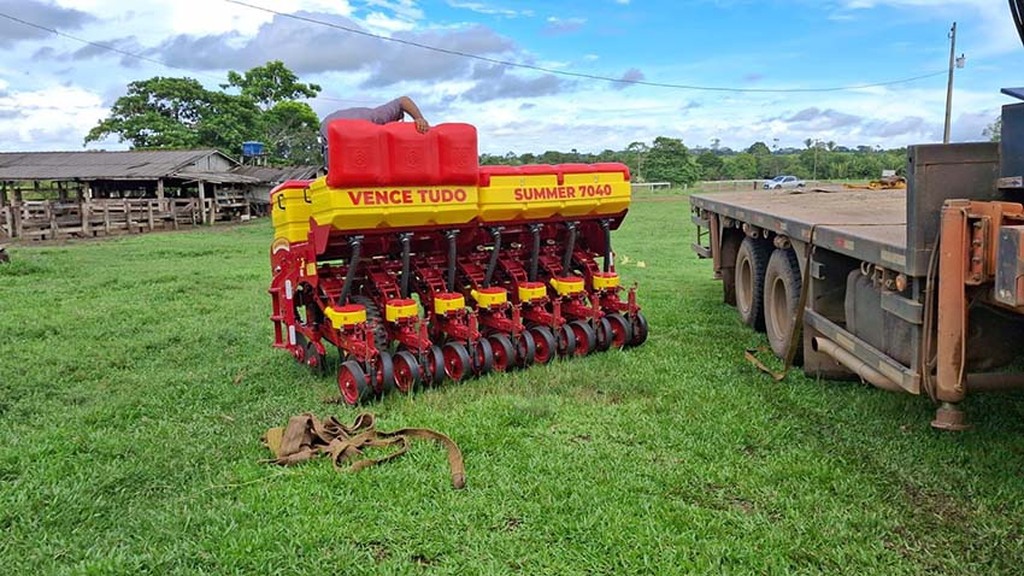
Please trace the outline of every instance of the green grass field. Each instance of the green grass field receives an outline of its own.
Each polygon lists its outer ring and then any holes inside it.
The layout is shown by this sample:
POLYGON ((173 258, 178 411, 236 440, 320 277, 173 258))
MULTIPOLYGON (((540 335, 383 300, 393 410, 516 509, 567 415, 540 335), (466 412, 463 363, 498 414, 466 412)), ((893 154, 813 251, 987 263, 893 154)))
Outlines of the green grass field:
POLYGON ((334 378, 316 378, 270 344, 268 251, 270 223, 51 246, 14 246, 11 263, 0 269, 0 573, 66 573, 227 573, 672 574, 690 573, 1013 574, 1024 564, 1024 396, 973 397, 967 404, 974 430, 960 434, 938 433, 927 426, 934 410, 926 399, 885 393, 858 383, 817 381, 796 373, 780 384, 758 373, 742 357, 743 348, 765 343, 721 303, 721 287, 688 248, 694 237, 685 196, 638 197, 622 230, 613 235, 625 279, 637 282, 652 334, 644 347, 474 380, 371 404, 381 428, 428 427, 447 433, 461 445, 467 463, 467 489, 451 489, 443 449, 422 442, 397 461, 356 474, 337 474, 326 459, 287 469, 262 464, 261 433, 306 410, 351 421, 358 410, 323 401, 337 394, 334 378))

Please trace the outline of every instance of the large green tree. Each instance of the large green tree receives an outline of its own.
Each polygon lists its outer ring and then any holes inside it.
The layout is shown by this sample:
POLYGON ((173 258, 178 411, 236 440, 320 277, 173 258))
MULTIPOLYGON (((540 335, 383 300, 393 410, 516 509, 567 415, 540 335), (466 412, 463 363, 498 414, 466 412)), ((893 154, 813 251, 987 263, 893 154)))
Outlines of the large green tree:
POLYGON ((292 164, 318 164, 322 161, 320 144, 318 139, 319 118, 310 106, 304 102, 280 101, 261 116, 261 140, 268 145, 272 157, 287 161, 292 164))
POLYGON ((242 73, 229 71, 229 83, 221 86, 221 90, 209 90, 195 79, 156 77, 129 83, 126 95, 116 99, 108 117, 99 122, 84 138, 87 143, 115 136, 122 142, 127 142, 135 149, 213 147, 233 156, 239 153, 243 141, 255 140, 266 143, 270 162, 278 164, 317 164, 321 162, 319 144, 317 140, 319 119, 309 105, 293 99, 314 96, 321 90, 318 85, 299 83, 295 75, 278 60, 242 73), (238 88, 238 94, 224 92, 227 88, 238 88))
POLYGON ((644 169, 646 178, 650 181, 666 181, 676 185, 694 183, 700 176, 700 167, 681 140, 674 138, 659 136, 654 141, 644 161, 644 169))
POLYGON ((233 70, 228 72, 228 83, 220 86, 225 89, 233 87, 239 89, 242 96, 249 98, 264 110, 269 110, 279 103, 305 98, 315 98, 322 89, 319 85, 298 82, 298 77, 279 60, 275 60, 241 73, 233 70))
POLYGON ((697 157, 697 162, 701 168, 701 180, 718 180, 724 178, 725 163, 722 157, 710 150, 706 150, 697 157))
POLYGON ((127 94, 117 99, 110 111, 110 115, 89 131, 85 138, 86 143, 103 139, 115 134, 121 142, 129 142, 133 148, 172 148, 193 147, 203 145, 198 129, 208 118, 211 107, 212 94, 194 79, 155 77, 150 79, 132 82, 128 85, 127 94))

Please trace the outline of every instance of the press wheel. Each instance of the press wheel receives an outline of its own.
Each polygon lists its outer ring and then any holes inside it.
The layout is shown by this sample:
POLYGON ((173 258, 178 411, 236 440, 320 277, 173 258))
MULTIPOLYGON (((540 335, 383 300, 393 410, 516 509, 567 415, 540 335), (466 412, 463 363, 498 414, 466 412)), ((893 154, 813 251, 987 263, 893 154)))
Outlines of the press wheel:
POLYGON ((577 341, 573 330, 568 324, 564 324, 559 328, 557 340, 557 351, 559 356, 566 357, 575 355, 577 345, 577 341))
POLYGON ((491 371, 494 363, 494 353, 492 345, 486 338, 481 338, 474 343, 471 347, 472 352, 471 356, 473 373, 478 376, 482 376, 491 371))
POLYGON ((384 351, 378 351, 378 353, 371 362, 372 374, 371 378, 374 390, 377 395, 382 395, 394 391, 396 387, 392 355, 388 352, 384 351))
POLYGON ((648 323, 642 312, 637 312, 633 318, 631 324, 632 336, 629 342, 630 346, 638 346, 642 344, 647 340, 648 334, 648 323))
POLYGON ((420 366, 415 357, 412 353, 406 350, 401 350, 396 353, 393 358, 394 379, 397 390, 406 395, 420 385, 421 373, 420 366))
POLYGON ((633 337, 633 332, 631 324, 627 320, 621 313, 614 313, 604 317, 609 322, 611 329, 611 347, 618 348, 622 348, 629 344, 633 337))
POLYGON ((488 335, 488 341, 492 344, 493 358, 493 370, 497 372, 506 372, 514 360, 515 356, 515 350, 511 341, 508 335, 503 333, 488 335))
POLYGON ((587 323, 581 320, 575 320, 568 324, 576 339, 576 343, 575 356, 584 356, 595 350, 597 337, 593 328, 587 323))
POLYGON ((534 360, 536 364, 549 364, 557 353, 557 344, 556 339, 550 328, 546 326, 535 326, 529 330, 534 339, 536 348, 534 360))
POLYGON ((449 342, 442 347, 444 371, 447 376, 454 382, 461 382, 472 368, 470 356, 465 345, 459 342, 449 342))
POLYGON ((439 346, 431 345, 425 352, 423 376, 423 384, 429 387, 440 385, 444 381, 445 375, 445 362, 442 350, 439 346))
POLYGON ((345 402, 350 405, 356 405, 369 399, 372 395, 372 391, 369 385, 369 381, 363 369, 358 362, 350 360, 344 362, 339 366, 338 377, 338 387, 345 402))

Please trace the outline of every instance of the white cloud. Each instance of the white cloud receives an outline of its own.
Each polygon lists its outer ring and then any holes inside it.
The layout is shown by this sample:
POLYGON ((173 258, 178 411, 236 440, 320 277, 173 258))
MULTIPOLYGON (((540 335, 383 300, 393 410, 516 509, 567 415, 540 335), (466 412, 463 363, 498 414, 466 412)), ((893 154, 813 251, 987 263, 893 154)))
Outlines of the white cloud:
POLYGON ((494 6, 478 2, 464 2, 453 0, 448 0, 447 5, 453 8, 469 10, 478 13, 488 15, 495 15, 509 18, 526 17, 532 17, 534 14, 533 10, 528 9, 520 10, 494 6))
POLYGON ((393 13, 397 18, 412 22, 423 20, 424 16, 423 10, 418 7, 416 0, 365 0, 366 6, 393 13))
POLYGON ((389 35, 395 32, 415 30, 416 26, 415 23, 401 18, 394 18, 380 12, 374 12, 367 15, 363 21, 367 28, 372 32, 383 35, 389 35))
POLYGON ((181 34, 202 35, 232 32, 245 36, 254 36, 260 26, 273 18, 273 11, 284 13, 293 13, 300 10, 345 16, 353 14, 353 8, 347 0, 241 0, 252 7, 221 0, 176 0, 172 2, 135 2, 128 11, 123 0, 58 0, 58 4, 64 7, 78 9, 109 20, 106 27, 118 30, 117 34, 123 34, 127 29, 141 38, 157 39, 169 34, 181 34))
POLYGON ((71 149, 81 146, 84 135, 108 113, 99 95, 78 87, 52 86, 42 90, 0 92, 0 139, 4 140, 3 149, 16 150, 38 150, 71 149))
MULTIPOLYGON (((1008 53, 1020 49, 1020 41, 1012 24, 1007 3, 1001 0, 842 0, 841 5, 844 9, 852 11, 869 10, 884 7, 909 10, 911 14, 934 19, 937 15, 948 18, 950 22, 957 21, 963 22, 968 16, 979 16, 974 29, 961 29, 959 33, 972 39, 974 43, 972 50, 976 56, 989 56, 1008 53)), ((841 11, 837 16, 843 16, 841 11)))

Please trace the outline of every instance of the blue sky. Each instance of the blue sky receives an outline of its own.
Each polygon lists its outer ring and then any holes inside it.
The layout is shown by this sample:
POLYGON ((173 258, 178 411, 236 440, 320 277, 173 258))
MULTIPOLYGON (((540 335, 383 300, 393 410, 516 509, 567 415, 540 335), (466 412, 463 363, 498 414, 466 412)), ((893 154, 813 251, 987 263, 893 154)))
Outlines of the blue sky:
MULTIPOLYGON (((462 121, 478 125, 481 150, 489 153, 619 149, 663 135, 680 138, 689 146, 723 145, 741 149, 760 139, 771 146, 801 146, 808 137, 842 144, 893 147, 941 140, 951 22, 958 21, 957 53, 966 53, 966 67, 956 72, 952 140, 975 140, 1010 99, 999 94, 1000 87, 1024 85, 1024 53, 1003 0, 612 0, 570 1, 461 0, 184 0, 160 2, 109 0, 0 0, 0 151, 81 149, 84 134, 102 118, 128 82, 155 76, 191 76, 214 88, 231 68, 240 71, 280 58, 306 81, 319 83, 325 91, 309 103, 321 116, 341 107, 373 105, 405 93, 416 99, 431 122, 462 121), (487 61, 418 48, 409 42, 484 57, 487 61), (628 84, 576 75, 632 80, 675 87, 628 84), (867 85, 921 76, 926 78, 882 86, 867 85), (806 89, 849 88, 815 93, 806 89)), ((89 148, 123 149, 125 145, 111 139, 89 148)))

